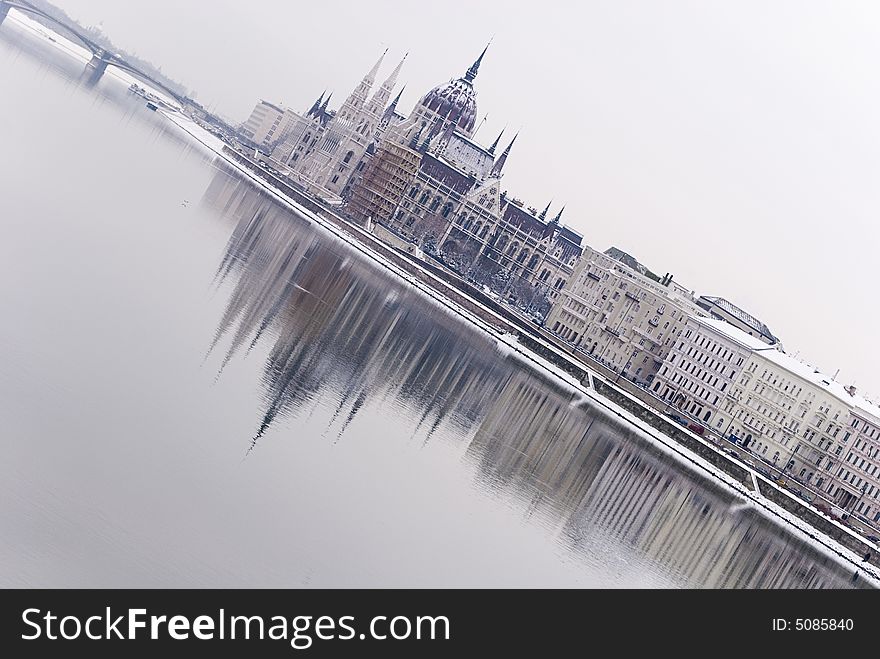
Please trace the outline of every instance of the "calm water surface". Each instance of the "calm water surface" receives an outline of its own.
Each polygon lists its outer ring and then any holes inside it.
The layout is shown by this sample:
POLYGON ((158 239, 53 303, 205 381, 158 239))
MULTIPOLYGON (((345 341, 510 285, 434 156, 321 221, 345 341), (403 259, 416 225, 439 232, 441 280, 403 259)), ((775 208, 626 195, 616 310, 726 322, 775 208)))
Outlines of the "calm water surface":
POLYGON ((375 267, 335 239, 282 208, 196 147, 111 77, 90 88, 81 81, 82 64, 6 22, 0 29, 0 125, 3 137, 0 176, 0 481, 0 586, 308 586, 837 587, 853 585, 851 574, 696 474, 688 472, 613 420, 582 403, 567 390, 498 349, 495 343, 375 267))

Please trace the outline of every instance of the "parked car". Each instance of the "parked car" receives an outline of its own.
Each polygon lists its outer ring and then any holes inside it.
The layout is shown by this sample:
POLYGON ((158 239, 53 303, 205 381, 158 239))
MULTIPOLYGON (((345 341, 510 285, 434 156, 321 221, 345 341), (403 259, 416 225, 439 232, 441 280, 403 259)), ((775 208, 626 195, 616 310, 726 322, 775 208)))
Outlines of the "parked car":
POLYGON ((691 423, 686 427, 693 432, 698 435, 703 436, 705 432, 705 428, 701 425, 696 423, 691 423))

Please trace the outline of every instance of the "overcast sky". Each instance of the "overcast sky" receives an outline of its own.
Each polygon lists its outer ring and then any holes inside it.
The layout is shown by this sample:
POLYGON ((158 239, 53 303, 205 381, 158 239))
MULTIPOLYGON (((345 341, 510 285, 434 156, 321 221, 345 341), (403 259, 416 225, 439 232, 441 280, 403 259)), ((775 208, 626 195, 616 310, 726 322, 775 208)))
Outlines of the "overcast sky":
POLYGON ((195 91, 199 100, 234 121, 245 120, 259 97, 303 110, 326 88, 333 90, 336 108, 386 47, 390 49, 380 78, 409 50, 401 81, 408 84, 400 107, 405 114, 429 88, 461 75, 494 35, 476 82, 479 117, 489 114, 476 139, 489 144, 503 127, 522 131, 506 168, 504 188, 534 207, 566 205, 564 221, 584 234, 587 243, 601 250, 615 244, 659 273, 672 272, 677 280, 700 293, 726 297, 766 322, 788 349, 840 379, 880 396, 880 364, 874 339, 880 319, 876 294, 880 239, 880 2, 730 1, 485 2, 435 3, 347 0, 329 4, 272 0, 55 0, 83 24, 100 25, 118 46, 148 59, 195 91))

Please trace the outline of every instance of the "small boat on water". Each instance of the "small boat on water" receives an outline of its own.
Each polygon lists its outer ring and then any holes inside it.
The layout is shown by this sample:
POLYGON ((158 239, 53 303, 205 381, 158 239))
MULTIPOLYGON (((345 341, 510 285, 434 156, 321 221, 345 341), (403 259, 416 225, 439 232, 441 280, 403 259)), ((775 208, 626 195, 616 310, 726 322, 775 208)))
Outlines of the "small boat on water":
POLYGON ((157 105, 151 102, 146 102, 146 107, 151 110, 154 111, 158 109, 157 105))

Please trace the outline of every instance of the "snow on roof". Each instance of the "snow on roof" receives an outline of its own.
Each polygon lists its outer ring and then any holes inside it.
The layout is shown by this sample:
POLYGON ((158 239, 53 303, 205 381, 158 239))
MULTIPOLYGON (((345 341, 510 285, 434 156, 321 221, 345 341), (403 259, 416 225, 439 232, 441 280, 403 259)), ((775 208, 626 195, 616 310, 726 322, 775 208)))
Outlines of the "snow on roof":
POLYGON ((762 350, 762 356, 805 380, 812 383, 830 395, 845 403, 849 408, 856 408, 875 417, 880 421, 880 408, 876 405, 857 393, 851 394, 843 384, 836 381, 830 376, 809 365, 798 360, 788 354, 778 350, 762 350))
POLYGON ((737 318, 745 324, 754 329, 775 342, 778 340, 772 333, 766 324, 724 298, 709 296, 700 296, 705 300, 719 307, 737 318))
POLYGON ((754 351, 776 350, 758 338, 747 333, 724 320, 712 317, 700 317, 692 316, 692 319, 699 324, 706 326, 754 351))

